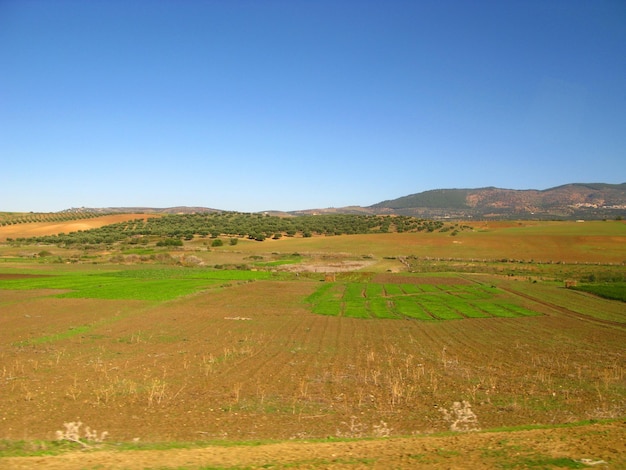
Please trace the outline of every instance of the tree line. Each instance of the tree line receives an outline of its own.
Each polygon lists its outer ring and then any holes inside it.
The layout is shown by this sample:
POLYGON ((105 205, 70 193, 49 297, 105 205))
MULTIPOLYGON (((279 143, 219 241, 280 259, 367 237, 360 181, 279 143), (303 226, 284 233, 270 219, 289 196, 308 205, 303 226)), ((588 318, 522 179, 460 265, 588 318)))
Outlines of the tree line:
POLYGON ((29 223, 46 222, 61 222, 86 219, 110 215, 107 213, 101 213, 78 211, 63 211, 65 212, 42 213, 37 213, 33 212, 29 213, 0 213, 0 226, 4 226, 29 223))

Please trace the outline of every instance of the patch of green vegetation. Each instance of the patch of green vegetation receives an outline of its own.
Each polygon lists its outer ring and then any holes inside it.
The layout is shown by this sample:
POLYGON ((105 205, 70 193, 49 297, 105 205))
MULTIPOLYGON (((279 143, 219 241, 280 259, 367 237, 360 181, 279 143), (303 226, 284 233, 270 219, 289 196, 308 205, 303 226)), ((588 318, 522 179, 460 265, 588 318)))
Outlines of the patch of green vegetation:
POLYGON ((343 298, 346 302, 361 302, 365 298, 364 293, 365 289, 365 285, 361 283, 349 283, 345 286, 343 298))
POLYGON ((339 301, 335 300, 327 300, 314 305, 312 309, 313 313, 324 315, 335 316, 341 315, 343 307, 343 303, 339 301))
POLYGON ((325 283, 320 287, 313 293, 306 298, 306 302, 313 304, 317 304, 324 300, 329 300, 330 296, 330 290, 333 289, 334 285, 330 283, 325 283))
POLYGON ((367 307, 370 314, 373 318, 399 318, 392 309, 387 299, 381 297, 377 297, 367 301, 367 307))
POLYGON ((591 284, 582 284, 572 287, 572 289, 587 292, 605 298, 613 300, 619 300, 626 303, 626 282, 615 282, 613 283, 591 284))
POLYGON ((129 249, 125 249, 120 252, 125 255, 127 254, 144 255, 148 255, 153 254, 157 252, 155 249, 149 248, 133 248, 129 249))
POLYGON ((507 287, 512 292, 519 292, 522 296, 533 299, 540 303, 549 303, 557 306, 562 307, 585 316, 619 323, 626 324, 626 317, 624 313, 623 305, 620 301, 602 300, 592 295, 585 295, 580 292, 570 288, 564 288, 561 283, 549 283, 545 282, 539 283, 515 282, 510 282, 507 287))
POLYGON ((387 296, 391 297, 400 295, 404 294, 404 292, 400 286, 401 285, 395 284, 385 284, 384 287, 385 292, 387 296))
POLYGON ((559 468, 568 468, 575 469, 588 468, 588 466, 583 463, 570 458, 541 456, 535 456, 531 457, 517 459, 513 458, 511 462, 505 464, 501 464, 499 468, 529 468, 527 469, 536 468, 540 469, 559 468))
POLYGON ((419 303, 416 302, 414 298, 410 297, 395 297, 393 300, 394 309, 399 315, 419 320, 426 321, 434 320, 433 316, 432 316, 421 307, 419 303))
POLYGON ((424 321, 441 320, 455 320, 467 318, 506 317, 510 318, 537 315, 538 313, 503 299, 503 291, 494 287, 478 284, 468 285, 444 284, 436 286, 431 284, 386 284, 355 282, 325 284, 307 298, 307 302, 312 305, 313 312, 328 315, 342 315, 355 318, 411 318, 424 321))
POLYGON ((375 299, 384 295, 383 288, 384 287, 380 284, 374 283, 369 283, 365 284, 365 296, 369 299, 375 299))
POLYGON ((76 451, 79 445, 68 441, 48 441, 36 440, 30 441, 22 440, 18 441, 6 440, 0 440, 0 458, 13 457, 29 457, 51 455, 57 455, 68 452, 76 451))
MULTIPOLYGON (((117 442, 113 444, 107 442, 94 444, 90 451, 109 451, 113 449, 121 451, 164 450, 205 448, 209 446, 232 447, 250 447, 268 444, 276 441, 266 440, 229 441, 220 439, 203 441, 187 442, 170 441, 166 442, 117 442)), ((50 455, 58 455, 79 450, 85 450, 84 446, 65 440, 56 440, 52 441, 36 440, 31 441, 23 440, 16 441, 12 440, 0 440, 0 458, 15 457, 30 457, 50 455)))
POLYGON ((444 320, 459 319, 464 318, 456 309, 449 305, 445 303, 423 302, 419 304, 422 308, 428 312, 437 319, 444 320))
POLYGON ((523 446, 509 444, 507 439, 498 443, 499 447, 496 448, 482 449, 482 457, 488 461, 493 461, 494 468, 507 469, 517 469, 521 468, 528 469, 542 469, 565 468, 573 469, 588 468, 584 463, 567 457, 553 457, 534 452, 531 448, 527 448, 523 446))
MULTIPOLYGON (((542 262, 531 260, 518 260, 509 258, 480 260, 461 258, 439 258, 435 260, 428 258, 422 258, 412 255, 405 258, 412 272, 433 275, 438 275, 452 273, 478 273, 537 278, 545 280, 556 280, 562 282, 569 279, 576 280, 580 282, 626 282, 626 272, 622 263, 596 263, 564 262, 559 260, 542 262)), ((622 255, 616 253, 616 257, 622 255)))
POLYGON ((404 293, 409 294, 417 294, 423 292, 421 288, 418 285, 414 284, 401 284, 401 289, 404 293))
POLYGON ((371 318, 369 311, 362 302, 352 301, 348 301, 343 304, 344 307, 343 312, 343 316, 354 318, 371 318))
POLYGON ((203 269, 175 268, 153 268, 110 272, 74 273, 67 273, 43 276, 0 280, 0 289, 28 290, 39 289, 47 289, 68 291, 55 295, 61 298, 81 298, 165 301, 206 289, 224 286, 224 281, 249 281, 270 279, 274 277, 279 279, 283 276, 263 271, 251 271, 229 270, 215 271, 203 269))
POLYGON ((278 266, 294 264, 300 263, 302 261, 300 260, 274 260, 276 261, 262 262, 258 262, 253 264, 256 266, 271 267, 278 266))
POLYGON ((23 346, 30 345, 41 344, 58 341, 70 338, 74 336, 86 333, 91 330, 91 326, 83 325, 85 326, 71 327, 65 332, 59 333, 52 335, 44 336, 28 340, 18 342, 13 345, 17 346, 23 346))

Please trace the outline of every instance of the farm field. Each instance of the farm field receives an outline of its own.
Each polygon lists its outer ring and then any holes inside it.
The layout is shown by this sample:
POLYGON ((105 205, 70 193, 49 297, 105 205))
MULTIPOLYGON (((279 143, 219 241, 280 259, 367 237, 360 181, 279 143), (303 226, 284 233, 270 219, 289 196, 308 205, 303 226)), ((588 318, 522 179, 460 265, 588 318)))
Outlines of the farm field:
MULTIPOLYGON (((77 420, 98 431, 89 446, 106 431, 105 449, 111 451, 116 443, 190 442, 207 444, 259 441, 292 441, 281 446, 332 446, 341 458, 335 468, 385 468, 383 455, 399 469, 438 463, 464 468, 457 448, 481 450, 472 458, 516 463, 508 443, 534 435, 543 443, 549 435, 604 436, 590 457, 616 466, 624 456, 625 378, 626 310, 623 302, 564 287, 567 278, 578 281, 623 278, 626 255, 626 225, 620 222, 574 223, 480 223, 474 230, 457 233, 391 233, 280 238, 261 242, 245 239, 215 247, 200 237, 185 241, 182 247, 116 245, 92 249, 7 243, 0 248, 0 449, 55 447, 56 432, 77 420), (487 430, 542 426, 542 430, 507 431, 495 441, 487 430), (405 456, 411 446, 424 449, 405 456), (555 428, 587 421, 589 425, 555 428)), ((558 467, 558 458, 584 459, 574 437, 571 449, 543 446, 535 461, 558 467)), ((274 457, 224 460, 219 468, 254 468, 268 463, 280 469, 280 457, 263 448, 274 457)), ((294 468, 333 468, 330 454, 322 452, 317 461, 294 456, 294 468)), ((8 457, 0 461, 25 466, 37 457, 8 457)), ((200 468, 199 460, 193 465, 174 459, 171 468, 200 468)), ((62 455, 43 459, 50 468, 62 461, 62 455)), ((145 465, 165 469, 166 460, 145 465)), ((102 464, 94 453, 92 469, 102 464)))

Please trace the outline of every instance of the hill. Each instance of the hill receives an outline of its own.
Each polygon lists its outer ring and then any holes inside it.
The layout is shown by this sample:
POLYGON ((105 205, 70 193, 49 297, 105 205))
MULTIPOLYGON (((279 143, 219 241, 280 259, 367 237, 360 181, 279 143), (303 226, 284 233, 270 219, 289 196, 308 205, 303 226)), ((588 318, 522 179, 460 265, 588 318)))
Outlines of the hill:
MULTIPOLYGON (((272 210, 262 211, 267 214, 284 217, 323 214, 388 215, 402 215, 438 219, 442 218, 459 219, 474 218, 498 220, 531 219, 545 220, 610 219, 626 216, 626 183, 617 184, 597 183, 573 183, 542 190, 530 189, 524 190, 506 189, 494 187, 454 189, 440 189, 430 190, 380 202, 369 206, 357 206, 301 209, 287 212, 272 210)), ((166 208, 140 207, 72 208, 60 212, 93 217, 108 214, 183 214, 228 212, 216 208, 177 206, 166 208)), ((12 218, 33 216, 28 214, 12 214, 12 218)))
POLYGON ((177 207, 160 208, 148 207, 118 207, 96 208, 90 208, 84 207, 67 209, 61 212, 77 213, 96 214, 134 213, 139 214, 180 214, 207 213, 220 212, 220 210, 211 208, 203 207, 175 206, 177 207))
POLYGON ((582 218, 591 219, 612 218, 623 215, 626 211, 626 183, 618 184, 592 183, 573 183, 543 190, 517 190, 492 187, 473 189, 436 189, 381 202, 368 207, 376 213, 386 213, 434 218, 446 217, 453 218, 534 219, 551 219, 556 218, 573 219, 582 218))

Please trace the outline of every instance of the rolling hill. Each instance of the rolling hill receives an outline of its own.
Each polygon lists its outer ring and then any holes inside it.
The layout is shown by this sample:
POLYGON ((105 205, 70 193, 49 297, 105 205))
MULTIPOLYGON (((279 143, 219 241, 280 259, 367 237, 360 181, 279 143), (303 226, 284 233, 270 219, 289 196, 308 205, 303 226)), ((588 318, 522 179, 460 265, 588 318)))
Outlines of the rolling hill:
POLYGON ((427 218, 449 218, 454 219, 475 218, 498 219, 597 219, 626 217, 626 183, 618 184, 594 183, 573 183, 543 190, 519 190, 490 187, 470 189, 435 189, 380 202, 367 207, 353 206, 342 208, 312 209, 289 212, 293 215, 299 215, 325 213, 349 213, 403 215, 427 218))
POLYGON ((575 183, 542 190, 516 190, 491 187, 472 189, 440 189, 427 191, 377 203, 368 208, 377 213, 386 213, 426 217, 475 218, 534 219, 557 218, 573 219, 582 218, 612 218, 626 214, 626 183, 618 184, 592 183, 593 184, 575 183))
MULTIPOLYGON (((440 189, 430 190, 380 202, 369 206, 356 206, 308 209, 285 212, 268 210, 267 213, 273 215, 292 216, 318 214, 360 214, 403 215, 427 218, 449 218, 454 219, 475 218, 498 219, 595 219, 626 217, 626 183, 617 184, 597 183, 573 183, 542 190, 531 189, 525 190, 506 189, 494 187, 468 189, 440 189)), ((66 210, 72 212, 170 214, 217 212, 222 210, 205 207, 178 207, 165 208, 133 207, 98 208, 74 208, 66 210)))

